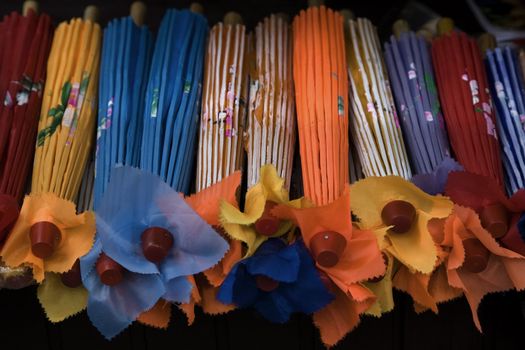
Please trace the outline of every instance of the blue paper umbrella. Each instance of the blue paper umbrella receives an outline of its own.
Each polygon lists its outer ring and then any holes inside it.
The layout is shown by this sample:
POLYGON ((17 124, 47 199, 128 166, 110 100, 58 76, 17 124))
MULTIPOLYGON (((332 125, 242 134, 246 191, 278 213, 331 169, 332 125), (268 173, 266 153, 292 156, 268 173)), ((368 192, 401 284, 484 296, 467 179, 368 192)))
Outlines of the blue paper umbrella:
POLYGON ((206 19, 202 16, 187 10, 180 11, 172 9, 167 11, 162 21, 154 51, 151 70, 149 76, 147 92, 143 118, 143 132, 140 167, 159 176, 177 191, 189 193, 190 175, 193 167, 194 157, 194 147, 197 130, 205 44, 208 28, 206 19))
POLYGON ((221 236, 187 205, 183 197, 157 176, 139 169, 124 166, 115 168, 111 174, 111 179, 96 211, 97 217, 97 243, 98 255, 102 251, 125 269, 122 282, 115 286, 110 287, 103 284, 93 266, 96 262, 92 252, 82 259, 81 269, 84 283, 89 292, 88 313, 92 321, 107 338, 111 337, 129 325, 140 313, 149 309, 161 298, 172 302, 189 303, 192 286, 186 277, 201 272, 215 265, 224 255, 228 249, 228 244, 221 236), (146 258, 141 245, 143 232, 152 227, 166 229, 173 239, 173 244, 162 261, 155 263, 146 258), (129 310, 119 305, 131 305, 129 310), (110 317, 106 313, 113 313, 110 317))
POLYGON ((428 45, 422 37, 418 37, 412 32, 402 32, 398 38, 392 36, 389 43, 385 43, 385 58, 390 78, 392 83, 396 106, 400 115, 401 125, 410 156, 412 165, 416 174, 430 173, 438 167, 445 157, 450 155, 449 147, 434 80, 428 45))
POLYGON ((112 20, 105 29, 102 52, 101 71, 99 83, 99 100, 95 186, 95 207, 97 206, 109 180, 111 168, 118 164, 124 164, 132 166, 138 165, 142 131, 142 114, 147 78, 151 61, 152 43, 152 35, 146 26, 137 26, 130 17, 112 20))
POLYGON ((288 246, 282 240, 275 238, 264 242, 252 257, 242 260, 234 266, 223 283, 217 295, 218 300, 226 304, 234 304, 240 307, 253 307, 264 317, 272 322, 283 323, 287 321, 292 313, 299 312, 310 314, 322 308, 333 300, 333 295, 328 291, 323 283, 315 266, 302 241, 298 241, 288 246))
POLYGON ((525 87, 521 70, 516 53, 513 49, 507 47, 503 49, 498 48, 486 51, 486 67, 488 72, 490 89, 493 97, 497 116, 496 120, 502 149, 506 187, 508 194, 512 194, 525 186, 525 87))

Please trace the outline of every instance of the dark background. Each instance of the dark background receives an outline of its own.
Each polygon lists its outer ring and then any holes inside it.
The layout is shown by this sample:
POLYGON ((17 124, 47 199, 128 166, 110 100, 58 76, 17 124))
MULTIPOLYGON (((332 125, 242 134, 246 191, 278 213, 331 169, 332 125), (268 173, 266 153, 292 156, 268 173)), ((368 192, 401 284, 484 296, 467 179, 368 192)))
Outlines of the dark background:
MULTIPOLYGON (((227 315, 213 317, 197 314, 195 325, 188 327, 184 316, 178 311, 173 312, 171 324, 168 330, 158 330, 135 324, 111 341, 106 341, 90 323, 84 312, 59 324, 53 324, 48 321, 36 298, 36 287, 30 287, 19 291, 0 290, 0 349, 39 349, 175 349, 179 350, 194 349, 265 349, 309 350, 323 348, 318 333, 308 316, 298 315, 285 325, 274 325, 262 319, 250 310, 235 311, 227 315)), ((470 349, 525 349, 525 320, 523 314, 523 295, 511 292, 487 296, 482 303, 479 311, 484 333, 480 334, 474 327, 469 307, 464 298, 442 305, 438 316, 428 312, 421 315, 414 314, 410 298, 403 294, 395 294, 396 306, 395 310, 379 319, 368 317, 335 348, 340 349, 430 350, 439 349, 463 350, 470 349)), ((291 17, 306 6, 306 1, 284 0, 246 0, 242 1, 208 0, 200 1, 211 24, 217 23, 227 11, 234 10, 241 14, 248 28, 253 28, 260 19, 273 12, 286 12, 291 17)), ((327 5, 335 9, 350 8, 357 16, 369 18, 377 25, 382 39, 390 34, 391 24, 399 17, 408 1, 403 0, 381 1, 377 0, 326 1, 327 5)), ((90 3, 100 6, 100 21, 103 26, 112 18, 128 15, 130 1, 121 0, 101 1, 46 0, 41 2, 41 10, 51 15, 56 24, 75 16, 82 16, 83 8, 90 3)), ((473 34, 477 34, 480 30, 464 1, 439 1, 423 0, 428 6, 441 15, 452 17, 458 26, 473 34)), ((149 10, 147 22, 153 30, 157 29, 165 9, 170 7, 183 8, 189 5, 190 1, 155 1, 146 1, 149 10)), ((0 16, 21 8, 21 1, 0 0, 0 16)))

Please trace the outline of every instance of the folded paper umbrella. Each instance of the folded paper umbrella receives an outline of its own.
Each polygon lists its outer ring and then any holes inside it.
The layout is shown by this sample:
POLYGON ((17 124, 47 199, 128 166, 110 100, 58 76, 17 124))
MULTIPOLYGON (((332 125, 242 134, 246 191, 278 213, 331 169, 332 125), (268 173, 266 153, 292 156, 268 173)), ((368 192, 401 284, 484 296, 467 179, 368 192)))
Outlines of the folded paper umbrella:
MULTIPOLYGON (((162 21, 155 47, 148 79, 143 121, 140 167, 159 176, 174 189, 189 194, 193 167, 195 144, 199 120, 198 118, 206 38, 208 31, 207 21, 202 15, 190 10, 178 10, 172 9, 167 11, 162 21)), ((219 63, 219 57, 229 57, 221 54, 208 59, 222 68, 225 78, 229 71, 223 63, 219 63)), ((241 44, 232 35, 228 43, 232 49, 240 49, 236 46, 241 44)), ((235 67, 239 63, 232 63, 235 67)), ((235 70, 231 75, 235 77, 235 70)))
POLYGON ((31 267, 34 279, 41 284, 46 273, 65 273, 73 267, 78 258, 88 252, 92 244, 95 231, 94 215, 90 211, 78 215, 74 202, 77 197, 81 181, 92 147, 96 115, 96 101, 101 29, 93 20, 97 8, 87 7, 85 14, 85 20, 77 19, 61 23, 55 32, 47 68, 47 75, 37 137, 35 159, 33 168, 32 191, 24 200, 20 216, 1 252, 4 262, 9 266, 27 265, 31 267))
POLYGON ((23 15, 15 12, 5 17, 0 26, 2 33, 2 46, 0 57, 0 98, 2 102, 0 106, 0 202, 0 246, 14 224, 18 215, 19 205, 26 190, 27 180, 34 153, 34 141, 37 131, 39 114, 43 95, 42 91, 46 73, 45 69, 52 39, 52 28, 50 16, 44 14, 38 15, 38 3, 34 1, 25 1, 23 15))
POLYGON ((352 141, 355 146, 365 176, 376 176, 397 175, 410 179, 411 171, 403 139, 400 125, 397 115, 385 65, 383 59, 376 28, 366 19, 360 18, 356 20, 349 20, 347 28, 349 35, 346 48, 350 86, 350 118, 352 141))
MULTIPOLYGON (((137 155, 140 143, 140 135, 136 138, 135 132, 141 132, 140 123, 142 117, 140 101, 145 97, 145 79, 148 71, 151 45, 151 33, 141 22, 144 17, 145 8, 142 3, 136 2, 131 6, 131 16, 111 21, 105 31, 101 61, 101 75, 99 83, 99 100, 97 146, 93 151, 85 171, 77 200, 77 211, 92 210, 93 199, 98 203, 109 179, 109 167, 128 162, 135 166, 138 162, 137 155), (94 156, 96 152, 97 177, 94 181, 95 160, 94 156), (116 157, 111 157, 111 150, 116 157)), ((76 262, 73 269, 59 278, 48 275, 38 290, 38 297, 49 319, 54 322, 58 322, 84 309, 88 303, 87 291, 81 286, 80 265, 76 262), (58 297, 62 299, 61 304, 53 301, 58 297)))
POLYGON ((385 59, 399 116, 401 126, 414 173, 419 174, 430 173, 437 168, 444 158, 450 156, 445 127, 435 84, 429 45, 424 37, 409 31, 407 22, 399 20, 394 23, 394 35, 391 36, 390 41, 385 43, 385 59))
POLYGON ((102 48, 99 87, 98 124, 97 132, 95 196, 95 209, 107 185, 111 169, 116 165, 138 166, 140 159, 144 103, 148 75, 152 57, 153 40, 151 32, 144 24, 146 8, 144 3, 136 1, 132 4, 130 10, 130 16, 112 20, 104 30, 104 38, 102 48))
POLYGON ((521 189, 509 198, 506 195, 497 182, 492 178, 467 172, 451 172, 448 177, 445 189, 445 194, 451 198, 456 204, 471 208, 479 215, 482 227, 488 231, 501 245, 522 255, 525 256, 525 232, 520 232, 519 222, 522 218, 525 212, 525 189, 521 189))
POLYGON ((285 179, 285 187, 289 190, 292 170, 295 141, 295 107, 293 91, 292 50, 292 36, 291 29, 285 16, 277 15, 271 15, 258 24, 254 32, 255 42, 249 56, 250 72, 250 84, 247 127, 247 165, 248 187, 255 185, 259 178, 259 170, 263 165, 272 164, 276 167, 279 176, 285 179))
POLYGON ((463 32, 453 31, 453 22, 445 17, 438 22, 438 30, 441 35, 432 41, 432 54, 438 89, 451 146, 457 160, 467 171, 491 177, 495 179, 500 186, 504 185, 501 159, 495 120, 486 77, 479 47, 474 39, 469 37, 463 32))
POLYGON ((525 86, 516 51, 509 47, 486 50, 485 61, 489 79, 489 83, 495 106, 496 114, 496 119, 505 172, 505 182, 507 193, 512 194, 525 187, 525 86))
POLYGON ((347 101, 348 87, 346 76, 343 25, 342 17, 339 13, 325 7, 312 6, 295 17, 293 22, 294 42, 294 77, 298 128, 304 192, 305 196, 317 204, 322 205, 332 202, 342 194, 345 185, 349 180, 348 111, 347 101))
POLYGON ((206 52, 203 86, 200 128, 199 133, 199 147, 197 159, 197 192, 219 181, 241 167, 244 156, 242 147, 245 122, 248 69, 246 61, 247 49, 248 49, 246 31, 239 14, 235 12, 229 12, 224 17, 224 23, 219 23, 211 29, 206 52))

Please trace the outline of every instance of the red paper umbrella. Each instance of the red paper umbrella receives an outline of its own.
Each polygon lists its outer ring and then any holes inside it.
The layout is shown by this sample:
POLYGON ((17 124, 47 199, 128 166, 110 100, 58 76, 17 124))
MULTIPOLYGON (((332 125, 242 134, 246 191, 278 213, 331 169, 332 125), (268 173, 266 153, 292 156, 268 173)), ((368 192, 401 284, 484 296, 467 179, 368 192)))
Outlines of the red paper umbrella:
POLYGON ((50 48, 52 36, 52 29, 50 17, 46 15, 38 15, 36 3, 27 1, 24 5, 24 16, 14 12, 5 18, 1 25, 2 49, 0 69, 0 97, 3 101, 0 106, 0 194, 8 195, 20 201, 24 191, 26 180, 33 157, 34 146, 42 97, 42 90, 45 77, 46 63, 50 48))
POLYGON ((465 33, 452 31, 454 25, 450 19, 442 19, 438 25, 440 36, 432 42, 432 53, 435 64, 437 82, 451 144, 457 158, 467 171, 493 178, 503 187, 503 173, 495 121, 480 50, 475 39, 468 37, 465 33))

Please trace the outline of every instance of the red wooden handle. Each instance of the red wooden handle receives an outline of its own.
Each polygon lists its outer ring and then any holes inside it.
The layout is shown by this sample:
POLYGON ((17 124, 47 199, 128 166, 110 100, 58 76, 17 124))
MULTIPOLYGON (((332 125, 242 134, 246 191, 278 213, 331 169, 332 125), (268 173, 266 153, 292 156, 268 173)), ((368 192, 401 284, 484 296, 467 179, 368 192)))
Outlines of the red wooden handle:
POLYGON ((384 224, 388 226, 392 226, 391 231, 395 233, 404 233, 408 232, 411 228, 413 224, 416 219, 416 210, 412 204, 406 201, 400 200, 393 200, 384 206, 381 213, 381 217, 384 224))
POLYGON ((46 221, 42 221, 36 223, 31 226, 30 231, 31 250, 34 255, 42 259, 48 258, 52 256, 59 243, 60 243, 61 237, 60 229, 54 224, 50 222, 46 221))
POLYGON ((346 238, 342 235, 333 231, 326 231, 315 234, 310 241, 309 246, 314 258, 319 265, 327 268, 335 266, 339 261, 343 253, 346 246, 346 238))
POLYGON ((167 230, 163 228, 159 227, 150 227, 143 232, 141 236, 142 247, 143 253, 147 260, 155 263, 159 263, 165 259, 169 253, 174 244, 174 240, 172 234, 167 230))
POLYGON ((97 261, 96 266, 96 270, 102 283, 109 286, 113 286, 119 284, 123 278, 124 268, 104 253, 102 253, 97 261))

